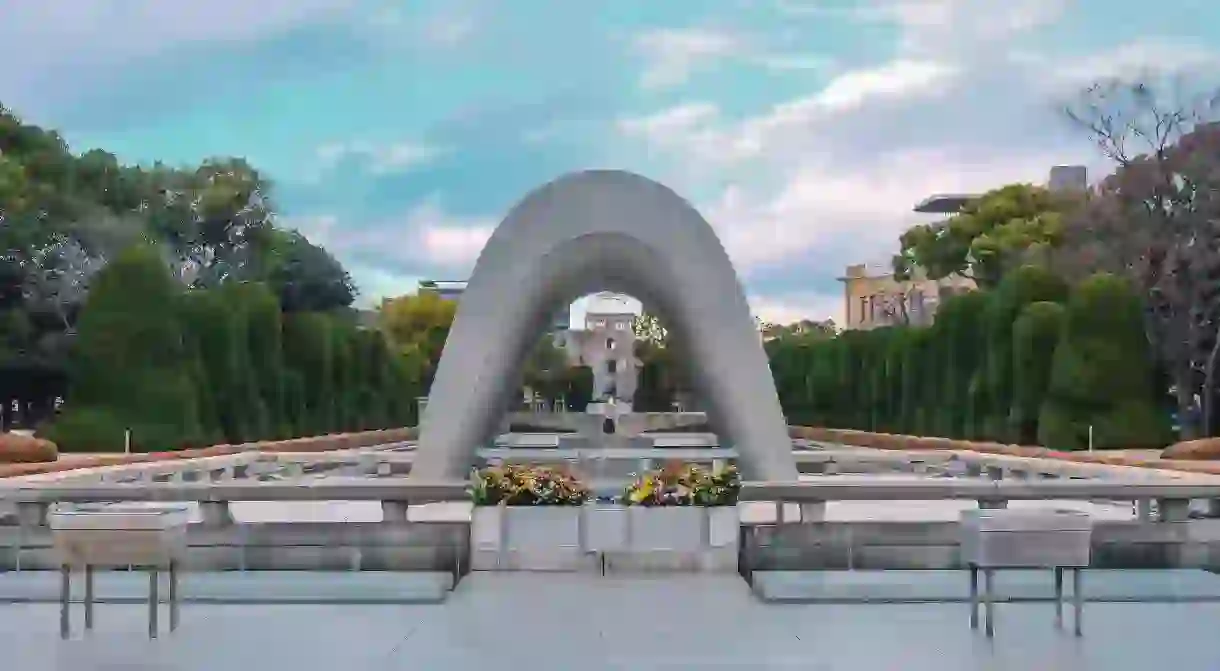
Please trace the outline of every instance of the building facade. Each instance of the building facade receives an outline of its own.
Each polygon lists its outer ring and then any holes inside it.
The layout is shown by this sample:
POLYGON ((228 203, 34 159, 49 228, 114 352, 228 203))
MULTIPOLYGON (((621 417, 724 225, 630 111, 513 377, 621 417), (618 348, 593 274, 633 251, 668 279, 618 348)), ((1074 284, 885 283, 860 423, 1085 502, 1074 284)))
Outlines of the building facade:
MULTIPOLYGON (((891 269, 858 264, 848 266, 844 276, 838 279, 844 283, 846 329, 865 329, 902 324, 931 325, 940 300, 953 293, 975 289, 972 280, 960 277, 950 277, 939 280, 929 280, 919 268, 910 280, 901 282, 894 279, 891 269)), ((1081 191, 1087 188, 1087 171, 1083 165, 1059 165, 1051 168, 1045 186, 1052 191, 1081 191)), ((930 214, 953 215, 981 194, 939 194, 927 197, 913 208, 915 212, 930 214)))
POLYGON ((639 363, 634 354, 635 335, 631 325, 637 314, 625 298, 609 293, 595 295, 590 301, 582 328, 573 328, 564 333, 563 342, 570 364, 589 366, 593 374, 593 397, 595 401, 614 398, 617 404, 630 406, 637 387, 639 363))
POLYGON ((845 276, 838 278, 844 285, 845 305, 844 309, 845 323, 844 328, 848 330, 865 330, 884 326, 905 325, 931 325, 940 300, 949 294, 974 289, 973 281, 965 278, 953 277, 936 280, 929 279, 919 271, 909 281, 895 281, 891 268, 871 267, 864 264, 847 266, 845 276))

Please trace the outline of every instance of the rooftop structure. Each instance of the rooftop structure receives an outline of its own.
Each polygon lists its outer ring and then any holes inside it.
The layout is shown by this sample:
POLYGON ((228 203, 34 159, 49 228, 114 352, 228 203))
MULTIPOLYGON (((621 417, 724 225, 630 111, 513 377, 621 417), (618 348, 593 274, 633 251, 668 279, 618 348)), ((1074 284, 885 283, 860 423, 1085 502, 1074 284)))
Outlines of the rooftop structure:
POLYGON ((418 291, 435 293, 444 299, 458 301, 465 292, 467 285, 467 281, 449 280, 421 280, 418 285, 418 291))
MULTIPOLYGON (((970 202, 978 198, 982 194, 935 194, 925 198, 915 205, 914 211, 919 213, 942 214, 954 214, 958 212, 970 202)), ((1073 165, 1061 165, 1052 168, 1047 181, 1047 188, 1055 191, 1074 190, 1082 190, 1087 188, 1087 170, 1085 166, 1073 165)))

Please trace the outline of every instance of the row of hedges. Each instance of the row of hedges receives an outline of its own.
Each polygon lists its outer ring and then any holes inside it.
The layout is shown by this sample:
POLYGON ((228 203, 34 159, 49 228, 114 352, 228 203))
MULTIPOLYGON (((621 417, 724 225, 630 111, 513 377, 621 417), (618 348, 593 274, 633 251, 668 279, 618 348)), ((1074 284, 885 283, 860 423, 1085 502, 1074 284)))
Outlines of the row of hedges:
POLYGON ((1143 325, 1141 299, 1124 280, 1106 273, 1093 276, 1070 290, 1062 280, 1045 270, 1030 265, 1013 271, 996 289, 953 295, 942 301, 932 327, 897 326, 864 331, 848 331, 829 339, 779 338, 767 344, 778 394, 790 423, 885 433, 1021 444, 1040 444, 1063 450, 1086 449, 1091 426, 1094 447, 1164 447, 1170 440, 1168 408, 1162 407, 1143 325))
POLYGON ((0 466, 0 478, 58 472, 69 470, 126 464, 223 456, 253 451, 272 453, 319 452, 365 447, 411 440, 417 437, 417 428, 410 427, 377 430, 354 433, 335 434, 270 441, 262 441, 239 444, 222 444, 199 448, 192 448, 159 452, 85 456, 44 463, 13 463, 0 466))
POLYGON ((154 249, 137 246, 99 272, 79 319, 73 356, 68 367, 70 388, 64 411, 40 433, 66 451, 106 452, 123 450, 125 431, 131 430, 132 451, 156 451, 415 425, 418 383, 404 359, 393 352, 380 331, 358 329, 349 317, 320 313, 282 314, 276 296, 262 284, 231 283, 212 290, 183 290, 154 249))

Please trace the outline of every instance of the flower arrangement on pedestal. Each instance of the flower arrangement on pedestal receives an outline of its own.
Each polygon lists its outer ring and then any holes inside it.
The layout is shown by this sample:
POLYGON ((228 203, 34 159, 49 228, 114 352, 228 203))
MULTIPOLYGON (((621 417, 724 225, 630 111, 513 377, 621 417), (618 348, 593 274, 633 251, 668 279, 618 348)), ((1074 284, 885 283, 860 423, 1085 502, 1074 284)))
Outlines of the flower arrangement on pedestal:
POLYGON ((639 506, 731 506, 737 503, 741 485, 740 475, 735 466, 727 465, 720 468, 712 469, 693 464, 684 464, 675 462, 637 477, 625 490, 622 497, 623 504, 639 506))
POLYGON ((473 503, 477 506, 581 506, 591 497, 587 486, 571 473, 562 468, 514 464, 506 464, 478 469, 472 474, 470 492, 473 503))

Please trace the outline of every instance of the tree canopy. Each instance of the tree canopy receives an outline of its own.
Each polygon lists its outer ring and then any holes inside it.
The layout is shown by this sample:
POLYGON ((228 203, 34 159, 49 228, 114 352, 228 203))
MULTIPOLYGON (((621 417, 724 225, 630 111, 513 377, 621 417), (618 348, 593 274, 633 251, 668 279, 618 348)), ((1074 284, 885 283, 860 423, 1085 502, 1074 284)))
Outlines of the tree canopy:
POLYGON ((993 190, 966 204, 960 212, 939 223, 916 225, 900 236, 900 250, 892 262, 895 279, 909 280, 917 268, 922 268, 930 279, 941 279, 954 275, 970 278, 980 287, 988 288, 998 285, 1006 271, 1059 244, 1063 234, 1063 216, 1073 205, 1074 199, 1066 195, 1053 193, 1044 188, 1025 184, 1012 184, 993 190))

